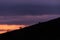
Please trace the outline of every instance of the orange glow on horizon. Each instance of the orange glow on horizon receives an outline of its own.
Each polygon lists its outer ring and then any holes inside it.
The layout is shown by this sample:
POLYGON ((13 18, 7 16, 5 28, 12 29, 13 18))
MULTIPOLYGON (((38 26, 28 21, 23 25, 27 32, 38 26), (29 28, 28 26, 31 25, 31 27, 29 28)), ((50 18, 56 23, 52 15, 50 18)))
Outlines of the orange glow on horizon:
POLYGON ((21 28, 19 27, 23 28, 27 25, 12 25, 4 24, 0 24, 0 34, 6 33, 7 32, 19 29, 21 28))

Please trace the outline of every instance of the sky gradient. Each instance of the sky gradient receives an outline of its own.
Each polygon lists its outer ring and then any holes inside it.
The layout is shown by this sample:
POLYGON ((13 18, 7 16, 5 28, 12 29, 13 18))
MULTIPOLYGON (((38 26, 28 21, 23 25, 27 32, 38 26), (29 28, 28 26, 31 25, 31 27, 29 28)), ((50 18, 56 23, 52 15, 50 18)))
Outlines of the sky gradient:
POLYGON ((60 17, 60 4, 59 0, 0 0, 0 24, 27 24, 28 25, 33 24, 39 22, 47 21, 54 18, 60 17))
POLYGON ((10 30, 11 31, 12 30, 13 31, 13 30, 20 29, 20 27, 24 27, 29 25, 32 25, 38 23, 38 22, 45 22, 45 21, 48 21, 55 18, 60 17, 60 0, 0 0, 0 34, 5 33, 5 32, 10 32, 6 30, 10 30), (6 24, 8 24, 6 25, 6 24), (18 24, 18 25, 17 25, 18 24), (17 27, 18 26, 18 27, 17 27))

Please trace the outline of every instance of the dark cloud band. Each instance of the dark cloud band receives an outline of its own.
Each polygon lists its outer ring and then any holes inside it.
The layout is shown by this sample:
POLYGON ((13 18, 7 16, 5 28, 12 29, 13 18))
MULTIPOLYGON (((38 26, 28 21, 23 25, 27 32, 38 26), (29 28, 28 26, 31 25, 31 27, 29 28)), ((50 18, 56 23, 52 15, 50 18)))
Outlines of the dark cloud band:
POLYGON ((10 6, 12 5, 8 6, 9 5, 2 6, 0 5, 1 6, 0 9, 0 15, 7 15, 5 16, 9 15, 11 16, 14 15, 37 15, 50 14, 60 14, 60 6, 58 5, 59 6, 55 6, 43 5, 38 5, 26 4, 25 5, 19 4, 21 5, 16 5, 10 6))

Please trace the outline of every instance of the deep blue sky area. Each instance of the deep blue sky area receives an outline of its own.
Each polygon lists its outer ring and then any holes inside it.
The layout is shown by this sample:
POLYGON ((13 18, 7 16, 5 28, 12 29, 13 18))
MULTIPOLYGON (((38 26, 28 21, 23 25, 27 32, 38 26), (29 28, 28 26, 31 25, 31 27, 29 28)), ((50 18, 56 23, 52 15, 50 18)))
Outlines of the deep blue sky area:
POLYGON ((60 17, 60 0, 0 0, 0 24, 27 24, 28 25, 36 23, 41 22, 47 21, 55 18, 60 17))

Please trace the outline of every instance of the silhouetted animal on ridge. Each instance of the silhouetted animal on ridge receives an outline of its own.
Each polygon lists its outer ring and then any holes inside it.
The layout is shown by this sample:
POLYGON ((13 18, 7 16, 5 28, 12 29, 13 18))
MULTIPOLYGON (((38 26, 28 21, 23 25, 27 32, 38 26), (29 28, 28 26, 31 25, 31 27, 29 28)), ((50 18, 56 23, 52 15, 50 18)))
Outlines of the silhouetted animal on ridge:
POLYGON ((4 34, 0 35, 0 39, 3 40, 60 40, 60 18, 56 18, 58 19, 54 19, 46 22, 36 24, 22 29, 9 32, 8 32, 4 34))

